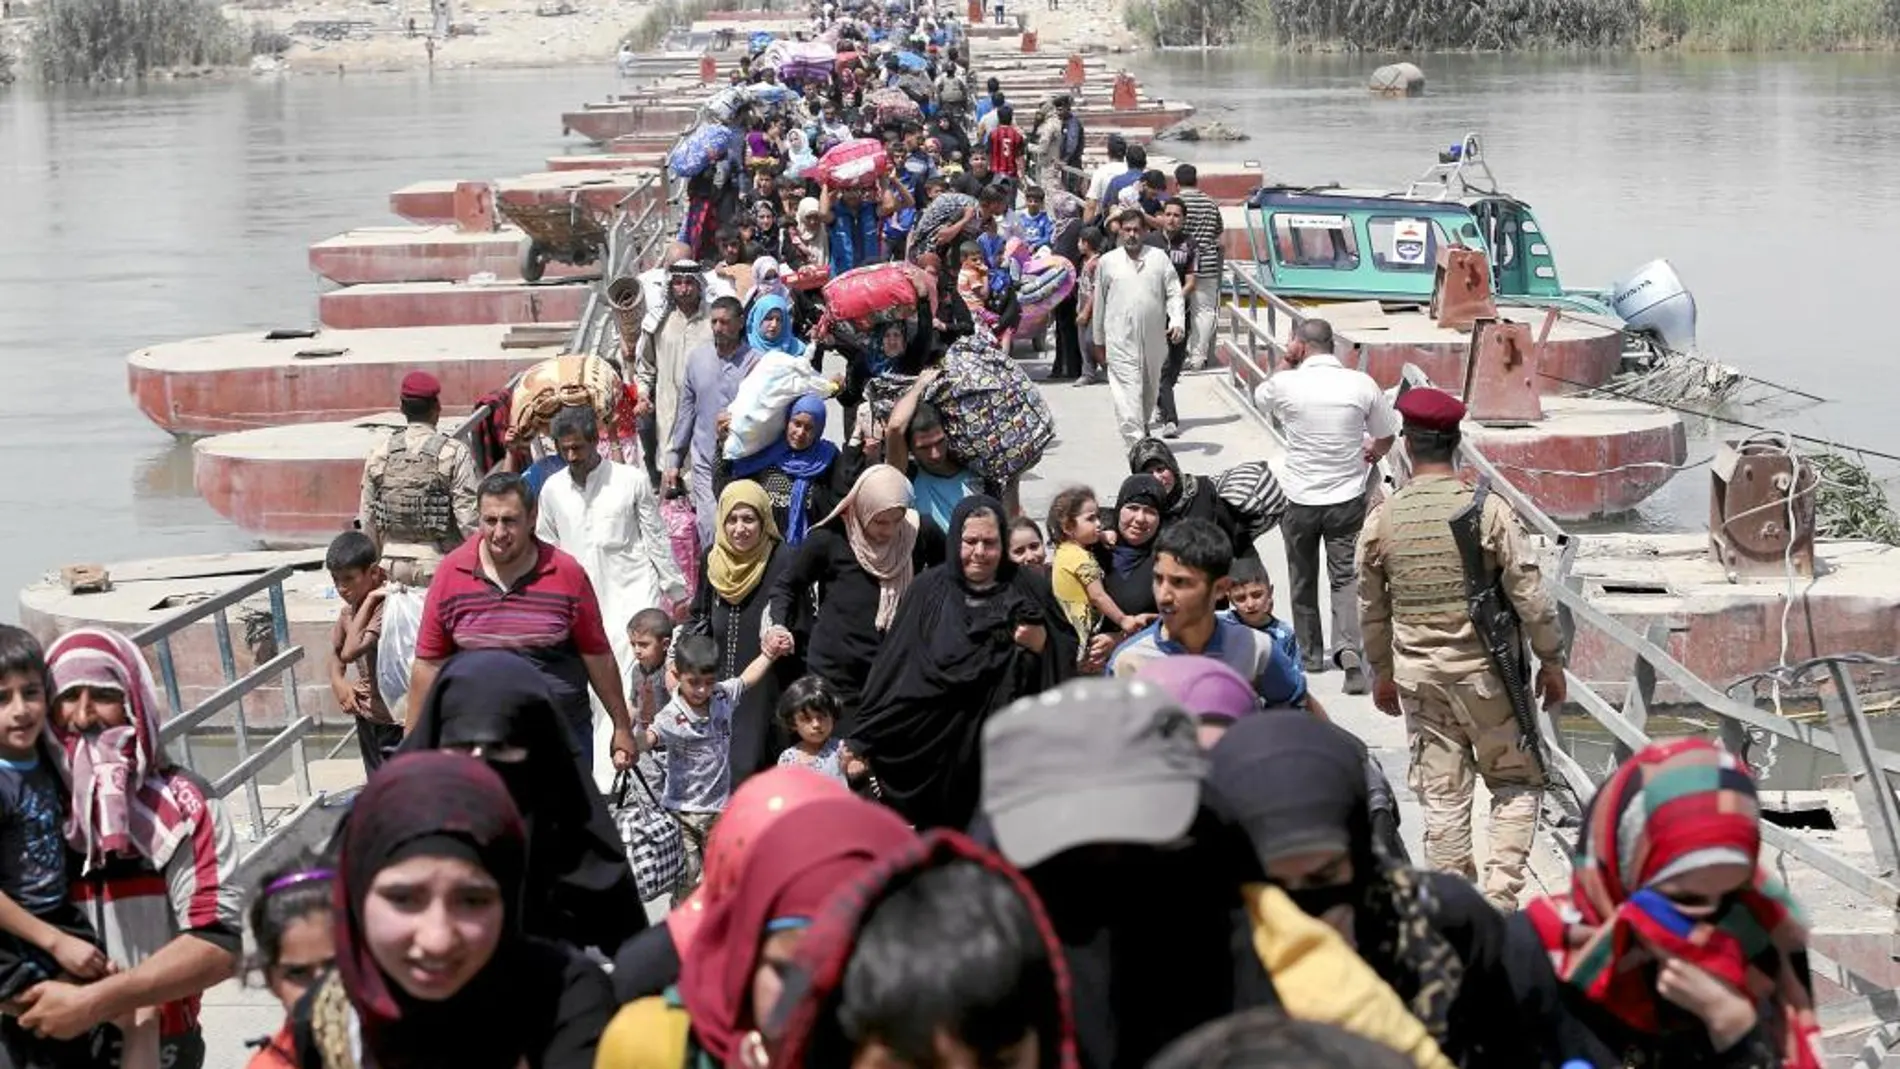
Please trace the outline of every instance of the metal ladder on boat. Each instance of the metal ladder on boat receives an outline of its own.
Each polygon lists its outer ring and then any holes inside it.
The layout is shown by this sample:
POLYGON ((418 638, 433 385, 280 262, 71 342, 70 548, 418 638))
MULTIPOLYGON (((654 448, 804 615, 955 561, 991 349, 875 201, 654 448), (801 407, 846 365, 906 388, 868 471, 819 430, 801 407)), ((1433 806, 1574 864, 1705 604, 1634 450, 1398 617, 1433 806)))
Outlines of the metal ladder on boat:
MULTIPOLYGON (((1865 828, 1873 859, 1859 858, 1766 820, 1762 821, 1763 864, 1786 874, 1793 870, 1868 907, 1882 927, 1869 941, 1885 940, 1887 962, 1900 964, 1900 767, 1900 754, 1879 745, 1850 673, 1853 657, 1824 658, 1790 667, 1790 680, 1817 679, 1825 718, 1818 723, 1789 718, 1734 698, 1697 676, 1667 652, 1668 626, 1654 623, 1641 631, 1593 606, 1574 567, 1583 538, 1555 522, 1466 441, 1459 450, 1458 463, 1485 476, 1548 549, 1555 563, 1545 574, 1568 644, 1580 627, 1630 653, 1630 670, 1620 701, 1613 701, 1593 683, 1566 672, 1574 723, 1603 730, 1614 742, 1611 767, 1589 770, 1562 746, 1564 725, 1538 710, 1547 764, 1580 805, 1586 804, 1617 763, 1651 743, 1647 724, 1662 682, 1710 718, 1723 747, 1748 759, 1791 744, 1839 759, 1845 769, 1855 816, 1865 828)), ((1230 262, 1223 271, 1221 312, 1215 331, 1226 380, 1245 411, 1254 411, 1253 388, 1280 367, 1286 344, 1306 316, 1263 286, 1251 274, 1230 262)), ((1810 945, 1810 975, 1846 993, 1822 1005, 1818 1015, 1825 1035, 1864 1037, 1853 1062, 1862 1066, 1900 1066, 1900 997, 1892 987, 1810 945)), ((1573 830, 1546 822, 1553 859, 1565 876, 1576 844, 1573 830)), ((1429 384, 1417 367, 1407 364, 1401 389, 1429 384)), ((1363 353, 1341 353, 1342 364, 1362 366, 1363 353)))

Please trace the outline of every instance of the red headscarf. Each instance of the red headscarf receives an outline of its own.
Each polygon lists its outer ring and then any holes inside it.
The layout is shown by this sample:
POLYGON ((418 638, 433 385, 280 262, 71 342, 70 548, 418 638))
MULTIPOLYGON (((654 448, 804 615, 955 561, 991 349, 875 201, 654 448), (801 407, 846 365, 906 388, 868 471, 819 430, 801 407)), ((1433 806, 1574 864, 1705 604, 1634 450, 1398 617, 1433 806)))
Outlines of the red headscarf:
POLYGON ((1661 1034, 1654 965, 1659 955, 1679 958, 1702 969, 1758 1003, 1768 1000, 1780 1010, 1780 1019, 1764 1018, 1761 1028, 1776 1040, 1786 1067, 1814 1069, 1820 1065, 1805 950, 1806 928, 1794 902, 1779 882, 1762 870, 1711 917, 1688 922, 1655 898, 1651 887, 1672 877, 1719 863, 1755 865, 1761 839, 1756 789, 1746 765, 1708 740, 1685 739, 1649 746, 1621 765, 1588 806, 1569 895, 1535 900, 1525 910, 1561 979, 1636 1031, 1661 1034))
POLYGON ((937 829, 914 841, 907 849, 888 851, 876 864, 860 874, 850 886, 830 896, 799 947, 793 972, 763 1031, 773 1066, 797 1067, 807 1064, 815 1034, 844 978, 861 928, 873 908, 898 880, 953 861, 970 860, 1007 877, 1028 906, 1049 953, 1056 984, 1060 1034, 1056 1038, 1056 1069, 1079 1069, 1075 1036, 1073 999, 1062 947, 1036 892, 1024 876, 1001 857, 954 830, 937 829))
POLYGON ((706 848, 702 882, 692 894, 668 914, 664 923, 682 962, 686 960, 705 919, 716 906, 728 898, 739 883, 758 840, 785 815, 813 801, 850 796, 837 779, 797 766, 778 766, 748 778, 730 798, 712 832, 706 848))
POLYGON ((503 781, 483 760, 442 750, 400 754, 376 771, 352 807, 340 841, 336 890, 336 968, 360 1023, 371 1062, 382 1069, 426 1065, 514 1067, 523 1053, 506 1040, 510 1021, 506 957, 519 932, 526 853, 525 827, 503 781), (417 856, 460 856, 487 871, 502 889, 507 933, 482 971, 450 999, 427 1003, 409 996, 374 960, 363 929, 365 903, 376 874, 398 861, 417 856))
POLYGON ((731 895, 710 908, 682 963, 679 990, 700 1045, 721 1062, 735 1062, 741 1038, 751 1023, 750 994, 767 923, 780 918, 816 916, 832 892, 851 883, 883 856, 917 840, 915 832, 886 807, 848 795, 811 801, 802 807, 797 820, 776 822, 760 835, 731 895))
POLYGON ((52 732, 62 752, 74 802, 65 825, 66 841, 83 857, 85 872, 101 867, 109 853, 137 853, 161 870, 181 843, 197 828, 208 804, 201 789, 187 777, 175 775, 159 744, 161 705, 147 665, 135 643, 124 635, 99 629, 77 629, 58 638, 46 653, 55 695, 82 685, 122 691, 129 724, 95 733, 64 731, 54 717, 52 732))

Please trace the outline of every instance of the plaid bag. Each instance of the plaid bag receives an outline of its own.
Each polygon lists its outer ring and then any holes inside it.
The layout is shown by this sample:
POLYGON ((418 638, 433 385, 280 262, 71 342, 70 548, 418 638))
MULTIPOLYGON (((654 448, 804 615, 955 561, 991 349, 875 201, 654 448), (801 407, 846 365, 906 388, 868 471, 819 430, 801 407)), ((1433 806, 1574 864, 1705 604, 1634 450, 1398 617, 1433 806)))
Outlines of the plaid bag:
POLYGON ((614 821, 634 875, 639 895, 644 902, 650 902, 672 891, 677 885, 685 866, 685 852, 679 825, 661 805, 643 776, 632 768, 616 773, 610 804, 614 821), (630 783, 638 780, 645 799, 628 799, 630 783))

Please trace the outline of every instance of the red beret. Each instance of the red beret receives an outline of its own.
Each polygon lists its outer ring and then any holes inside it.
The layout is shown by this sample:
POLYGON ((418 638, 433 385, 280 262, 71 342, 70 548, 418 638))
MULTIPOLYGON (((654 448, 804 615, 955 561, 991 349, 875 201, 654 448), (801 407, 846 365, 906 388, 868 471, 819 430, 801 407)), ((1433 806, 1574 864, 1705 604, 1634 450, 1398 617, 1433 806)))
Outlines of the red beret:
POLYGON ((422 371, 411 371, 402 379, 399 392, 402 399, 433 400, 440 398, 441 386, 439 380, 432 374, 422 371))
POLYGON ((1415 387, 1404 391, 1395 407, 1408 428, 1431 431, 1455 432, 1466 415, 1466 406, 1454 397, 1440 390, 1424 387, 1415 387))

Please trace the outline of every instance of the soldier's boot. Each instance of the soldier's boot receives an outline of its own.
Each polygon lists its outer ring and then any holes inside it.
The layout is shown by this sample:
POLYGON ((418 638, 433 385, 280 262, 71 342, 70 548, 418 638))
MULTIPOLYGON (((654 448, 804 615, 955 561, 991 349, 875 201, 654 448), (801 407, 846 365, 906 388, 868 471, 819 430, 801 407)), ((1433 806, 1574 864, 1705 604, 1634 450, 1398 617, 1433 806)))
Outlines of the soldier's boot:
POLYGON ((1486 898, 1502 911, 1515 911, 1528 877, 1528 857, 1532 846, 1542 791, 1520 786, 1498 786, 1492 792, 1489 825, 1489 849, 1482 888, 1486 898))

